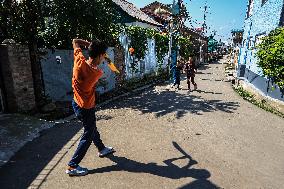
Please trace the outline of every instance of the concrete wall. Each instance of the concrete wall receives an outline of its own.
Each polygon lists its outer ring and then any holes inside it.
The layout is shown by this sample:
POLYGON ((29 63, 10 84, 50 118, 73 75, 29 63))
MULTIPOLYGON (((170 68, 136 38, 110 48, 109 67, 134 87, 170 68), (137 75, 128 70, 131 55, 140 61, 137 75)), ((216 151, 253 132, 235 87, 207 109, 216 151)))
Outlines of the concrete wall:
MULTIPOLYGON (((156 73, 158 69, 157 58, 156 60, 155 41, 152 39, 148 39, 148 49, 146 53, 145 58, 137 62, 136 67, 138 72, 133 72, 133 69, 131 68, 131 64, 133 60, 128 51, 130 42, 128 37, 125 35, 121 35, 120 38, 121 45, 121 49, 108 48, 108 53, 110 57, 120 70, 121 74, 117 76, 112 72, 111 72, 106 63, 99 66, 104 70, 104 74, 103 78, 105 78, 106 82, 102 82, 102 85, 97 85, 97 91, 101 93, 107 92, 115 88, 116 84, 122 83, 124 79, 128 80, 129 79, 137 77, 141 77, 146 74, 156 73)), ((71 83, 73 64, 73 50, 47 50, 47 54, 42 58, 41 62, 46 95, 50 96, 52 100, 57 101, 68 101, 72 100, 73 96, 71 83)), ((165 70, 168 60, 166 54, 162 66, 165 70)), ((83 53, 87 56, 86 52, 83 53)))
POLYGON ((283 95, 279 88, 273 84, 266 78, 262 76, 262 70, 257 65, 257 59, 255 56, 256 51, 255 46, 255 42, 257 41, 257 37, 261 35, 267 35, 272 30, 279 26, 280 19, 282 11, 283 4, 283 0, 269 0, 264 4, 262 5, 260 0, 254 0, 253 12, 251 16, 245 20, 244 27, 243 45, 240 51, 239 64, 245 64, 246 66, 245 79, 250 83, 254 85, 266 95, 270 96, 279 100, 284 101, 283 95))
POLYGON ((35 108, 35 101, 33 81, 29 51, 27 47, 17 44, 0 44, 0 57, 1 75, 3 80, 2 83, 3 84, 2 89, 5 92, 3 96, 5 97, 6 107, 8 112, 23 112, 28 111, 35 108))
MULTIPOLYGON (((44 82, 45 88, 45 92, 52 100, 59 101, 68 101, 72 100, 73 96, 72 89, 72 79, 73 63, 74 59, 73 54, 73 50, 47 50, 47 54, 42 58, 41 62, 44 82)), ((103 93, 112 90, 115 86, 115 74, 111 72, 106 63, 99 66, 104 70, 104 74, 102 78, 106 78, 106 85, 101 85, 97 86, 97 92, 103 93)), ((109 48, 107 52, 111 59, 114 61, 114 52, 113 48, 109 48)), ((83 53, 88 57, 86 51, 83 53)))

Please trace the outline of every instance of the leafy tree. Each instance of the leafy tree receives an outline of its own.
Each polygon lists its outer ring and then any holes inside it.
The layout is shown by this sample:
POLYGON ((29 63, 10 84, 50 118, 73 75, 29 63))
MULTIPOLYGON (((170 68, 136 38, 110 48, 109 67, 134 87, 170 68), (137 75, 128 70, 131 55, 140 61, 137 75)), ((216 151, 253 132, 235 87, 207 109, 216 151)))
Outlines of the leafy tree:
POLYGON ((24 0, 20 1, 12 0, 4 0, 1 4, 0 14, 1 24, 0 26, 3 33, 3 38, 11 38, 20 43, 24 44, 28 44, 30 40, 34 40, 34 39, 38 38, 38 32, 43 28, 44 24, 43 13, 44 5, 48 0, 24 0))
POLYGON ((215 38, 211 35, 210 37, 209 35, 208 44, 208 52, 212 53, 213 51, 217 50, 217 47, 218 41, 214 39, 215 38))
POLYGON ((189 35, 188 37, 179 36, 178 39, 178 44, 180 47, 179 53, 181 57, 183 57, 187 61, 190 56, 194 56, 195 55, 192 41, 189 35))
POLYGON ((147 40, 149 36, 150 32, 147 32, 147 29, 136 26, 130 26, 126 28, 126 33, 131 40, 130 45, 135 51, 135 57, 139 60, 145 57, 146 52, 148 47, 147 40))
POLYGON ((33 74, 33 78, 35 93, 36 101, 39 102, 43 99, 43 86, 42 81, 41 68, 39 62, 37 49, 38 41, 38 33, 42 28, 44 23, 43 20, 43 7, 47 0, 24 0, 20 1, 10 0, 6 0, 1 3, 0 15, 1 13, 1 24, 0 26, 3 33, 3 38, 11 38, 20 43, 28 45, 30 54, 31 67, 33 74))
POLYGON ((20 1, 14 0, 3 0, 0 5, 0 27, 1 39, 10 38, 19 43, 28 45, 30 53, 36 100, 37 102, 41 102, 43 98, 43 84, 39 60, 40 56, 39 47, 50 47, 66 49, 71 48, 71 42, 72 38, 78 37, 90 40, 95 37, 103 40, 112 45, 117 41, 113 40, 117 37, 119 27, 114 23, 117 17, 111 0, 28 0, 24 0, 20 1))
POLYGON ((169 35, 167 34, 156 33, 154 36, 156 48, 157 57, 158 61, 159 69, 162 69, 160 68, 164 57, 168 51, 169 49, 169 35))
POLYGON ((76 37, 87 39, 97 38, 105 41, 110 45, 114 45, 119 32, 119 26, 115 24, 118 19, 115 8, 111 0, 31 0, 24 0, 20 1, 12 0, 4 0, 1 4, 0 10, 1 18, 0 31, 2 31, 3 38, 12 38, 18 42, 23 43, 28 43, 31 38, 35 38, 38 45, 42 47, 71 48, 71 40, 76 37))
POLYGON ((46 18, 46 26, 45 30, 41 34, 45 42, 46 46, 51 46, 53 45, 58 48, 62 48, 66 49, 71 47, 71 39, 78 37, 90 40, 94 38, 100 39, 106 42, 110 45, 114 45, 118 36, 120 27, 115 24, 118 18, 116 15, 116 11, 111 0, 87 0, 83 1, 79 0, 53 0, 49 7, 50 7, 50 17, 46 18))
POLYGON ((169 42, 169 38, 168 34, 164 33, 161 34, 161 33, 153 29, 149 29, 143 28, 136 26, 130 26, 126 28, 126 32, 129 37, 130 37, 131 41, 130 45, 135 51, 135 57, 139 60, 145 57, 145 54, 148 48, 147 39, 154 39, 155 41, 155 45, 156 53, 158 61, 158 70, 161 71, 162 60, 168 51, 169 47, 168 48, 169 42))
POLYGON ((258 46, 258 50, 256 54, 256 55, 258 59, 258 63, 257 63, 260 68, 262 68, 263 74, 274 81, 283 91, 284 89, 284 27, 280 27, 270 32, 268 36, 264 37, 262 41, 258 46))

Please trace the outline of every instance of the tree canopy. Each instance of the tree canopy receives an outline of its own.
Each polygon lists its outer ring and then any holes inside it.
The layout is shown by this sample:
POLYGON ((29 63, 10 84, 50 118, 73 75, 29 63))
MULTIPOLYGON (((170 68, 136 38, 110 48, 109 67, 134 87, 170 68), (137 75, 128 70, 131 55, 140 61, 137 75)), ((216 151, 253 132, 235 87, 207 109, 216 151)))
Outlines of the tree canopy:
POLYGON ((21 43, 27 43, 31 37, 35 38, 39 46, 62 48, 71 48, 71 39, 78 37, 91 40, 93 38, 97 38, 103 40, 109 44, 115 43, 113 35, 117 35, 118 26, 115 23, 117 16, 115 13, 115 9, 111 0, 61 0, 24 0, 20 1, 10 0, 4 0, 1 4, 0 10, 1 20, 0 28, 2 32, 2 38, 11 38, 21 43))

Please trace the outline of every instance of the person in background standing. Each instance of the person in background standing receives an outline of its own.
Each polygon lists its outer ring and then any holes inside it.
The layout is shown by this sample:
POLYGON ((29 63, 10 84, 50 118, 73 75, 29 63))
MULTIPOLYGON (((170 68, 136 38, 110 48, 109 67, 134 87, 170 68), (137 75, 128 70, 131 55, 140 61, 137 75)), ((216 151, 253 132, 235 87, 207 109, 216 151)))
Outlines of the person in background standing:
POLYGON ((183 58, 179 57, 177 63, 176 67, 175 65, 173 70, 174 72, 174 82, 172 86, 173 87, 177 86, 176 87, 176 89, 178 89, 179 91, 180 87, 181 77, 181 73, 183 69, 183 64, 182 59, 183 58))
POLYGON ((194 80, 195 76, 195 74, 197 71, 195 65, 195 63, 192 57, 189 57, 189 59, 187 63, 185 64, 184 69, 185 72, 187 77, 188 90, 190 91, 191 90, 190 85, 190 83, 192 83, 194 87, 194 91, 195 90, 197 89, 197 85, 194 80))

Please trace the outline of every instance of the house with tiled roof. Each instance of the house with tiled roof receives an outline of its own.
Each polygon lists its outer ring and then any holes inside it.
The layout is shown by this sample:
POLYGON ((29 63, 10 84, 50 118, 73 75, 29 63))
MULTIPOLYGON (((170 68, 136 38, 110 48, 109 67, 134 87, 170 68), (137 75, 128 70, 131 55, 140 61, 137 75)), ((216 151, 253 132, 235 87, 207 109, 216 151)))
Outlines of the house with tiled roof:
MULTIPOLYGON (((172 12, 171 4, 164 4, 157 1, 154 2, 149 4, 142 8, 140 9, 147 14, 156 21, 165 26, 163 27, 167 27, 168 24, 171 16, 173 16, 171 12, 172 12)), ((207 37, 196 31, 195 30, 188 27, 183 24, 180 28, 180 33, 184 36, 191 36, 191 38, 193 42, 193 48, 195 48, 195 51, 200 53, 199 54, 198 61, 205 61, 206 57, 207 47, 207 37)))
POLYGON ((171 17, 171 5, 167 4, 164 4, 157 1, 154 2, 140 9, 147 14, 156 21, 160 23, 161 24, 166 25, 169 20, 170 15, 171 17), (160 14, 157 14, 157 10, 161 11, 160 12, 160 14))
POLYGON ((156 21, 148 15, 131 3, 125 0, 112 0, 116 7, 117 13, 119 16, 118 22, 126 25, 129 26, 129 25, 138 26, 146 28, 155 28, 157 29, 162 26, 161 24, 156 21))

